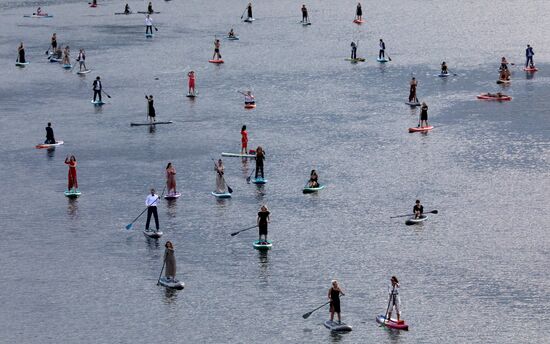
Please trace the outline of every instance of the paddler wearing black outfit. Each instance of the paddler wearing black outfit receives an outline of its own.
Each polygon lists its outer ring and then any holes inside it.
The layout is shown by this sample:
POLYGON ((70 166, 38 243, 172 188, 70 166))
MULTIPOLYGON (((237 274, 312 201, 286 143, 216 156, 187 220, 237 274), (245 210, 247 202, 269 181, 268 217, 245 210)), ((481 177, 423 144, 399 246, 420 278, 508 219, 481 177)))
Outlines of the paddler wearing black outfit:
POLYGON ((259 230, 259 241, 262 241, 262 235, 264 236, 264 240, 267 241, 268 229, 268 224, 270 221, 270 213, 266 205, 263 205, 260 209, 257 215, 257 223, 259 230))
POLYGON ((45 127, 46 133, 46 139, 44 143, 47 144, 54 144, 56 143, 54 135, 53 129, 50 122, 48 122, 47 125, 46 129, 45 127))
POLYGON ((149 95, 148 97, 146 94, 145 98, 148 102, 148 117, 150 121, 151 122, 155 122, 156 113, 155 111, 154 104, 153 95, 149 95))
POLYGON ((256 162, 255 175, 256 180, 260 174, 262 180, 264 177, 264 166, 265 154, 262 147, 258 146, 256 150, 256 158, 255 160, 256 162))
POLYGON ((409 102, 417 101, 416 92, 417 82, 415 78, 416 77, 412 77, 410 84, 409 102))
POLYGON ((247 17, 248 19, 252 19, 253 18, 252 9, 252 5, 250 2, 247 7, 247 17))
POLYGON ((334 319, 334 313, 336 313, 338 318, 338 321, 340 324, 341 320, 340 295, 340 294, 345 295, 341 289, 339 285, 337 280, 332 280, 331 285, 331 287, 328 292, 328 297, 330 301, 330 320, 333 321, 334 319))
POLYGON ((362 20, 362 8, 360 3, 357 4, 356 13, 356 19, 358 20, 362 20))
POLYGON ((352 41, 351 44, 351 59, 354 60, 357 58, 356 55, 357 49, 357 45, 356 43, 352 41))
POLYGON ((147 12, 150 14, 153 14, 154 13, 152 5, 152 2, 149 2, 148 4, 148 8, 147 12))
POLYGON ((302 13, 302 21, 303 23, 307 23, 309 21, 308 18, 308 12, 306 7, 305 4, 304 4, 301 9, 302 13))
POLYGON ((102 86, 99 75, 97 76, 93 83, 93 93, 94 91, 93 100, 95 103, 96 99, 96 95, 97 97, 98 95, 100 103, 102 101, 101 94, 102 90, 102 86))
POLYGON ((18 55, 17 62, 22 63, 26 63, 25 55, 25 51, 24 47, 23 42, 21 42, 19 47, 18 48, 18 55))
POLYGON ((416 200, 415 205, 413 208, 413 212, 415 216, 415 220, 416 219, 420 218, 423 214, 423 211, 424 209, 420 202, 420 200, 416 200))
POLYGON ((423 102, 421 107, 420 120, 419 127, 427 127, 428 125, 428 107, 426 103, 424 102, 423 102))

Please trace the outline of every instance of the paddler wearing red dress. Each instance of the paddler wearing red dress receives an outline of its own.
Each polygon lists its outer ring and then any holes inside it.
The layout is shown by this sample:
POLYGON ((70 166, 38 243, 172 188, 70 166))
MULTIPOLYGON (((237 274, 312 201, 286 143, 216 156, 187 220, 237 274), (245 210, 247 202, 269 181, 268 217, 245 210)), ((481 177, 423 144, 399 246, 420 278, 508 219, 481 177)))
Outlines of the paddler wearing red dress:
POLYGON ((77 163, 76 159, 74 155, 71 155, 66 157, 65 162, 69 167, 68 174, 68 190, 71 191, 74 187, 74 189, 78 189, 77 175, 76 171, 77 163))
POLYGON ((247 154, 248 150, 247 146, 248 144, 248 135, 246 125, 243 125, 241 131, 241 154, 247 154))

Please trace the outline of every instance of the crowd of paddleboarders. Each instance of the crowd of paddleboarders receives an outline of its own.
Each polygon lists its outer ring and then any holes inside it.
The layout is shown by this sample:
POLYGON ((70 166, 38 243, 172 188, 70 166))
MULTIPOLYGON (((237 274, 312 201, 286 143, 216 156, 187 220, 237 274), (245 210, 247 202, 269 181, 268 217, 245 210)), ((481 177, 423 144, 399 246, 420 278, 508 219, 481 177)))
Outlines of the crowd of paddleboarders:
MULTIPOLYGON (((160 196, 152 187, 145 199, 145 208, 126 228, 131 229, 133 224, 146 212, 146 217, 144 233, 148 238, 159 239, 162 235, 158 211, 161 198, 172 201, 181 196, 176 187, 176 167, 169 161, 165 169, 166 184, 160 196), (150 226, 154 219, 154 231, 150 226)), ((267 183, 264 173, 264 163, 267 155, 261 145, 254 150, 249 150, 247 125, 243 125, 240 130, 241 138, 241 148, 239 153, 222 153, 223 156, 255 159, 255 167, 247 178, 248 183, 254 173, 253 183, 260 186, 267 183)), ((396 276, 392 276, 388 290, 388 303, 385 314, 377 316, 376 321, 389 328, 407 330, 408 326, 402 319, 399 291, 400 285, 396 276), (396 318, 391 317, 395 310, 396 318)), ((329 304, 330 319, 324 323, 326 327, 335 331, 350 331, 352 327, 342 322, 342 310, 340 297, 345 295, 338 281, 332 279, 328 293, 328 302, 310 312, 304 314, 304 319, 325 305, 329 304), (337 321, 333 321, 336 313, 337 321)), ((169 288, 183 289, 184 284, 176 278, 176 262, 174 244, 170 241, 166 241, 162 269, 157 283, 169 288)), ((265 250, 272 248, 272 241, 268 240, 268 227, 271 221, 271 213, 266 204, 262 204, 256 215, 256 225, 233 233, 232 236, 253 228, 258 228, 258 240, 253 242, 254 249, 265 250)), ((409 128, 410 132, 430 130, 434 127, 428 125, 428 106, 426 102, 419 102, 417 95, 418 79, 411 77, 409 95, 407 104, 414 107, 420 106, 419 122, 417 128, 409 128)), ((53 33, 47 53, 49 61, 61 63, 64 68, 72 69, 70 48, 67 44, 63 49, 58 45, 57 34, 53 33)), ((212 194, 218 199, 231 198, 232 190, 225 180, 225 166, 221 158, 214 162, 215 188, 212 194)), ((81 193, 78 188, 77 171, 77 160, 75 155, 67 155, 64 162, 68 167, 68 178, 66 196, 70 198, 80 197, 81 193)), ((401 215, 394 217, 408 217, 406 224, 416 224, 424 221, 427 217, 420 200, 416 200, 411 214, 401 215)), ((325 187, 319 181, 319 173, 313 168, 303 189, 304 193, 318 192, 325 187)), ((153 37, 153 30, 159 31, 154 25, 152 15, 160 13, 155 11, 150 1, 146 11, 136 13, 145 14, 145 33, 148 38, 153 37)), ((108 95, 103 88, 100 76, 96 76, 92 84, 93 97, 91 102, 97 105, 103 105, 102 94, 108 95)), ((56 141, 52 125, 49 121, 46 128, 46 139, 43 144, 38 144, 36 148, 54 148, 64 141, 56 141)), ((509 84, 511 77, 508 60, 502 57, 499 69, 499 78, 497 83, 509 84)), ((146 95, 148 124, 157 125, 153 95, 146 95)), ((378 62, 385 63, 393 61, 388 54, 385 41, 381 37, 378 42, 378 62)), ((533 72, 537 70, 533 61, 534 51, 532 47, 527 45, 524 71, 533 72)), ((187 97, 196 97, 196 73, 192 70, 187 72, 188 82, 187 97)), ((213 42, 214 51, 210 63, 224 64, 221 53, 221 41, 216 37, 213 42)), ((237 91, 244 96, 244 108, 251 109, 256 107, 256 100, 251 90, 237 91)), ((87 53, 81 47, 74 61, 79 63, 79 73, 89 72, 85 62, 87 53)), ((25 54, 25 46, 21 41, 18 47, 16 64, 21 67, 28 63, 25 54)), ((364 62, 365 58, 356 57, 360 41, 351 41, 351 63, 364 62)), ((512 98, 500 92, 483 94, 477 97, 483 99, 510 100, 512 98)), ((252 10, 252 3, 248 3, 241 17, 244 22, 251 23, 255 20, 252 10)), ((365 22, 361 5, 358 2, 353 22, 359 25, 365 22)), ((301 23, 311 25, 307 8, 304 3, 301 7, 301 23)), ((442 61, 439 77, 457 76, 442 61)), ((38 17, 51 17, 39 7, 31 16, 38 17)), ((234 41, 239 39, 232 27, 226 37, 234 41)), ((116 14, 128 15, 133 13, 129 5, 125 4, 124 11, 116 14)), ((90 7, 98 7, 97 1, 93 0, 90 7)), ((437 214, 437 209, 427 213, 437 214)))

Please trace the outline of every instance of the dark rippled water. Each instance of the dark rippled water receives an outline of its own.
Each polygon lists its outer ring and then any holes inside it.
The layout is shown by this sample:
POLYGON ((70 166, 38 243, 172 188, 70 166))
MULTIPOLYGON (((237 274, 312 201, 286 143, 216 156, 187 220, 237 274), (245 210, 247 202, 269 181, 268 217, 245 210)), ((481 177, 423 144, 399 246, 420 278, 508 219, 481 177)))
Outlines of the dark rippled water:
MULTIPOLYGON (((151 41, 144 38, 143 16, 113 16, 123 9, 124 2, 100 1, 100 7, 91 10, 84 1, 51 1, 40 3, 53 19, 23 19, 37 4, 12 1, 2 3, 0 110, 2 125, 1 165, 3 238, 0 242, 0 343, 149 343, 164 340, 192 343, 496 343, 543 343, 549 340, 546 324, 550 319, 548 266, 549 258, 549 113, 547 106, 550 76, 547 1, 391 1, 362 4, 367 22, 359 28, 352 23, 355 1, 307 2, 313 26, 299 26, 301 2, 285 1, 255 3, 255 23, 238 23, 245 1, 155 1, 157 33, 151 41), (267 152, 266 175, 270 182, 262 189, 245 183, 253 164, 225 158, 227 179, 234 190, 233 199, 219 203, 210 194, 216 181, 211 160, 224 151, 238 151, 241 125, 248 125, 251 146, 263 145, 267 152), (142 236, 143 217, 132 232, 123 229, 140 211, 149 186, 162 189, 166 162, 173 161, 182 198, 173 203, 162 202, 159 211, 164 237, 157 243, 142 236), (514 66, 509 104, 476 101, 476 94, 501 90, 495 83, 500 56, 521 65, 526 43, 534 45, 539 72, 530 77, 514 66), (322 325, 329 312, 325 308, 304 321, 300 315, 323 303, 332 278, 338 278, 347 292, 342 301, 343 319, 355 328, 350 334, 332 335, 322 325), (373 319, 387 307, 386 287, 391 274, 400 277, 404 317, 410 325, 410 332, 395 333, 379 328, 373 319), (52 32, 74 52, 85 47, 92 73, 82 78, 46 61, 45 54, 52 32), (170 292, 156 286, 165 239, 175 242, 179 277, 187 284, 184 291, 170 292), (270 235, 275 247, 265 255, 253 250, 254 230, 231 237, 228 233, 254 224, 258 207, 266 202, 272 211, 270 235), (404 105, 411 73, 419 79, 418 95, 430 105, 430 122, 436 128, 427 135, 407 134, 407 128, 416 125, 418 113, 404 105), (409 212, 416 198, 439 213, 420 226, 408 227, 389 216, 409 212), (68 153, 77 155, 81 198, 73 202, 63 197, 67 172, 63 160, 68 153), (130 127, 129 122, 146 120, 144 93, 155 95, 158 120, 174 120, 174 124, 155 128, 130 127), (241 37, 237 42, 222 41, 223 66, 209 65, 213 37, 222 37, 232 26, 241 37), (52 153, 32 148, 42 140, 45 123, 52 120, 57 137, 67 143, 52 153), (91 81, 100 74, 106 91, 113 97, 101 109, 90 106, 91 81), (317 195, 302 195, 300 191, 313 167, 328 187, 317 195), (244 111, 238 90, 253 88, 259 104, 256 110, 244 111), (345 61, 351 39, 359 40, 359 52, 368 62, 354 66, 345 61), (186 98, 186 71, 195 69, 199 96, 194 102, 186 98), (381 66, 374 61, 379 37, 385 39, 392 62, 381 66), (21 70, 13 66, 18 42, 25 41, 29 66, 21 70), (458 76, 442 80, 435 76, 443 59, 458 76)), ((145 10, 145 1, 130 1, 133 10, 145 10)))

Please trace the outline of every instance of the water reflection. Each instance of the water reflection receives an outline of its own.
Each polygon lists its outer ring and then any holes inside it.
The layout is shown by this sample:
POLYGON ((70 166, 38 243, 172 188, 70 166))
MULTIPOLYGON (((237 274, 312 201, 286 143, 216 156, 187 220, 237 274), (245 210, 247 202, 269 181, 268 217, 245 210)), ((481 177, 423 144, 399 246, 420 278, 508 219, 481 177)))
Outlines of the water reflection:
POLYGON ((76 198, 68 198, 67 213, 67 214, 72 221, 78 217, 78 199, 76 198))

